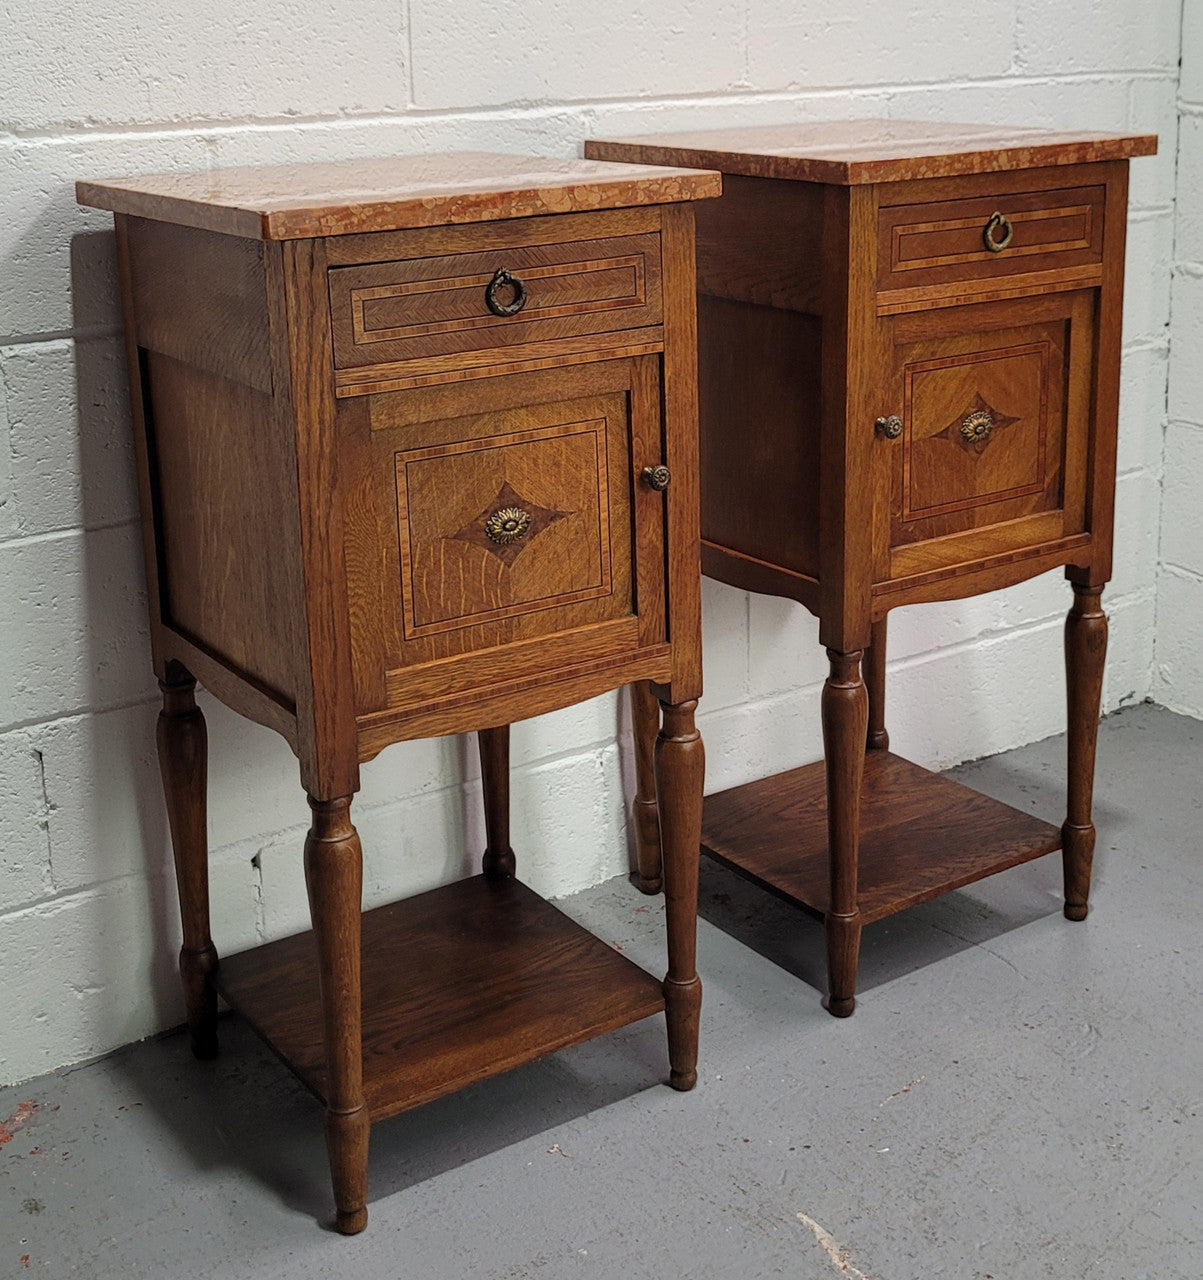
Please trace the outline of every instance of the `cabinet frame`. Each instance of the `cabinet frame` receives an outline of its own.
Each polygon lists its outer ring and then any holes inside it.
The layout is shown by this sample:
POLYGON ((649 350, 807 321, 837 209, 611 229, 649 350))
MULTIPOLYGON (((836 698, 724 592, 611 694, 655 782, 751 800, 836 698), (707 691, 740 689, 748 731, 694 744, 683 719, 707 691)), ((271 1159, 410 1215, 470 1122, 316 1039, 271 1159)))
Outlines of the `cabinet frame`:
MULTIPOLYGON (((114 211, 133 410, 154 667, 164 693, 157 737, 184 930, 180 966, 194 1052, 217 1053, 217 992, 239 1009, 324 1105, 338 1230, 351 1235, 367 1225, 367 1142, 372 1122, 561 1048, 663 1010, 672 1087, 695 1085, 701 986, 696 971, 695 918, 704 754, 693 716, 701 686, 692 202, 718 194, 718 175, 505 156, 452 155, 78 183, 80 201, 114 211), (500 615, 538 617, 520 607, 483 610, 471 637, 437 648, 456 603, 480 598, 428 572, 426 626, 411 627, 405 642, 429 647, 418 665, 388 653, 381 599, 401 608, 407 506, 397 503, 396 456, 452 457, 455 440, 422 439, 421 424, 460 419, 486 434, 493 414, 503 443, 553 441, 574 395, 586 407, 605 456, 591 455, 599 532, 575 543, 610 563, 587 591, 557 588, 566 602, 526 633, 500 615), (633 682, 657 706, 655 751, 640 760, 640 786, 658 794, 657 857, 663 857, 668 967, 658 980, 521 885, 509 829, 509 724, 633 682), (303 855, 313 930, 219 960, 210 927, 206 806, 207 737, 194 692, 197 680, 232 709, 283 734, 296 755, 313 816, 303 855), (350 815, 362 763, 395 741, 474 730, 478 736, 487 839, 481 874, 362 915, 362 848, 350 815), (382 342, 383 363, 339 367, 332 333, 346 317, 331 273, 364 264, 463 254, 502 266, 518 245, 521 261, 583 260, 596 274, 579 298, 569 283, 533 325, 499 326, 478 289, 482 334, 474 334, 463 291, 433 326, 421 300, 412 323, 427 342, 382 342), (643 306, 611 306, 603 296, 631 268, 643 306), (591 247, 618 237, 625 264, 601 269, 591 247), (616 599, 612 617, 571 613, 609 588, 616 599), (673 482, 663 493, 642 482, 642 469, 668 465, 673 482), (515 434, 512 420, 543 404, 551 418, 515 434), (372 450, 390 432, 393 448, 372 450)), ((427 503, 424 529, 442 528, 427 503)))
MULTIPOLYGON (((861 929, 867 922, 1061 847, 1068 918, 1085 918, 1094 838, 1090 804, 1107 628, 1099 600, 1111 570, 1128 158, 1156 150, 1155 138, 892 121, 851 121, 590 141, 585 154, 607 160, 713 165, 724 172, 724 196, 698 212, 703 572, 736 587, 795 599, 816 616, 831 668, 822 693, 824 760, 706 798, 703 849, 750 880, 824 918, 828 952, 827 1009, 839 1017, 853 1013, 861 929), (1059 830, 891 755, 885 723, 886 615, 898 605, 964 597, 1010 585, 1062 566, 1075 591, 1067 625, 1068 815, 1059 830), (906 395, 905 354, 922 351, 930 373, 987 351, 991 329, 1005 334, 1029 384, 996 390, 1027 405, 988 416, 1005 439, 1003 416, 1055 412, 1064 432, 1026 421, 1018 455, 992 454, 999 477, 999 518, 991 521, 987 491, 954 456, 946 466, 928 452, 922 500, 941 512, 905 540, 904 499, 917 431, 906 395), (1057 324, 1063 325, 1063 371, 1052 369, 1057 324)), ((949 431, 986 408, 967 376, 949 431)))

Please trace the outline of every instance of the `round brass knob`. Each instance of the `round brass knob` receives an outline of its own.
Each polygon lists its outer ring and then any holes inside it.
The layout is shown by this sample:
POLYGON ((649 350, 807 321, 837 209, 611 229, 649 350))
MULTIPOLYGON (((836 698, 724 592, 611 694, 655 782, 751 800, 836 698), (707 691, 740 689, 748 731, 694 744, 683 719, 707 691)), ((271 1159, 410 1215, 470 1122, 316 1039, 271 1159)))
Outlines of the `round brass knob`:
POLYGON ((875 426, 877 433, 889 440, 897 440, 903 433, 903 424, 901 418, 897 415, 890 415, 886 417, 880 417, 876 419, 875 426))
POLYGON ((527 300, 527 293, 525 285, 521 278, 511 273, 504 268, 499 268, 485 290, 485 302, 490 312, 500 317, 508 317, 516 314, 522 310, 527 300), (511 300, 503 303, 499 296, 504 289, 512 290, 511 300))
POLYGON ((528 531, 531 521, 531 515, 519 507, 510 507, 500 509, 491 514, 485 522, 485 533, 490 540, 500 545, 508 545, 521 539, 528 531))
POLYGON ((985 410, 976 410, 968 415, 963 421, 961 428, 961 433, 965 440, 971 443, 977 443, 984 442, 989 436, 993 428, 994 424, 991 414, 985 410))
POLYGON ((983 239, 986 249, 992 252, 1000 252, 1006 249, 1012 240, 1014 229, 1009 219, 998 210, 991 214, 983 231, 983 239))
POLYGON ((660 492, 664 491, 670 483, 671 475, 668 467, 662 464, 657 466, 647 466, 642 469, 641 478, 653 490, 660 492))

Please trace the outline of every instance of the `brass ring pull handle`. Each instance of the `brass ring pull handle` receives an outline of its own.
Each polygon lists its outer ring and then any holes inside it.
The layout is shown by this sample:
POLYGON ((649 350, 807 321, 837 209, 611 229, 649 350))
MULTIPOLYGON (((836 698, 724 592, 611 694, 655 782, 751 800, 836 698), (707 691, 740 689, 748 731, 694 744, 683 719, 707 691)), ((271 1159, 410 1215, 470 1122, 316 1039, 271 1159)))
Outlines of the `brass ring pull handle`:
POLYGON ((1012 241, 1014 230, 1013 226, 1009 219, 996 209, 990 216, 983 230, 983 241, 986 249, 992 252, 1000 252, 1006 249, 1012 241))
POLYGON ((875 430, 884 438, 890 440, 897 440, 903 433, 903 424, 901 418, 897 415, 890 415, 886 417, 878 417, 875 422, 875 430))
POLYGON ((967 415, 961 426, 961 434, 968 443, 982 443, 989 437, 994 425, 993 418, 987 410, 977 410, 967 415))
POLYGON ((490 540, 499 545, 507 545, 519 541, 528 531, 531 521, 531 515, 519 507, 510 507, 500 509, 491 514, 485 522, 485 533, 490 540))
POLYGON ((668 467, 662 464, 657 466, 647 466, 642 469, 641 478, 649 487, 658 492, 662 492, 668 487, 671 477, 668 467))
POLYGON ((522 310, 527 300, 527 289, 522 279, 503 268, 499 268, 485 289, 485 302, 490 312, 500 317, 508 317, 516 314, 522 310), (498 295, 507 288, 513 291, 510 302, 501 302, 498 295))

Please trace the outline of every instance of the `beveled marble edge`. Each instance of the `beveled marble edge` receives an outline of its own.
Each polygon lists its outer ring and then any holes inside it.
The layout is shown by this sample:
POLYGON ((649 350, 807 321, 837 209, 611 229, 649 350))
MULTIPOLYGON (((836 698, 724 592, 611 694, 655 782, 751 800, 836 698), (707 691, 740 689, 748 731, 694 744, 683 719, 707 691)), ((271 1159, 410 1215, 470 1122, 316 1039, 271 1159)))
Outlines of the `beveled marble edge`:
POLYGON ((643 135, 585 142, 585 154, 593 159, 719 169, 723 173, 852 185, 1086 163, 1155 154, 1157 135, 1061 131, 908 121, 856 120, 643 135))
POLYGON ((250 167, 76 182, 78 203, 126 214, 258 239, 285 240, 617 208, 709 198, 721 194, 721 176, 695 165, 674 168, 580 160, 465 152, 277 166, 250 167))

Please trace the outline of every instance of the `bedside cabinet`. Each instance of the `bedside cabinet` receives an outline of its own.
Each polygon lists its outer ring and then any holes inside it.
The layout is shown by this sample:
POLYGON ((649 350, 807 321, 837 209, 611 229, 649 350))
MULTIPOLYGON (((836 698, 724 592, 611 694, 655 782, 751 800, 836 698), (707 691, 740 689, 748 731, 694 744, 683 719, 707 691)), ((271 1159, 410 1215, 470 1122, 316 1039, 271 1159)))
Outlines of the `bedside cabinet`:
POLYGON ((593 158, 712 167, 724 173, 724 194, 697 217, 703 572, 737 587, 796 599, 817 616, 831 667, 821 700, 825 761, 707 798, 702 843, 711 855, 769 890, 823 917, 827 937, 830 1013, 853 1012, 861 926, 1059 847, 1063 851, 1066 916, 1085 918, 1095 833, 1091 818, 1093 769, 1107 627, 1099 599, 1111 569, 1128 157, 1153 153, 1155 138, 858 120, 587 143, 593 158), (1069 783, 1067 821, 1058 829, 890 754, 884 718, 886 619, 892 607, 993 591, 1063 564, 1075 594, 1066 629, 1069 783))
POLYGON ((201 1058, 216 1053, 216 996, 220 990, 323 1103, 339 1230, 352 1234, 365 1226, 369 1123, 663 1009, 674 1087, 694 1085, 701 987, 695 969, 696 869, 704 756, 693 718, 701 679, 692 201, 719 193, 716 173, 467 154, 80 182, 79 201, 115 211, 141 487, 154 664, 165 696, 157 735, 184 922, 181 966, 193 1047, 201 1058), (664 716, 654 755, 667 904, 668 976, 662 983, 571 922, 516 879, 508 812, 508 724, 631 683, 642 706, 658 697, 664 716), (193 695, 196 678, 233 709, 282 733, 297 754, 313 817, 303 856, 313 931, 219 961, 209 932, 205 726, 193 695), (361 915, 362 853, 350 813, 361 764, 395 741, 478 730, 488 835, 482 875, 361 915))

